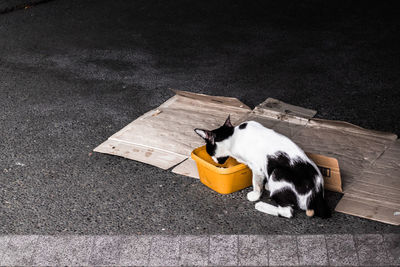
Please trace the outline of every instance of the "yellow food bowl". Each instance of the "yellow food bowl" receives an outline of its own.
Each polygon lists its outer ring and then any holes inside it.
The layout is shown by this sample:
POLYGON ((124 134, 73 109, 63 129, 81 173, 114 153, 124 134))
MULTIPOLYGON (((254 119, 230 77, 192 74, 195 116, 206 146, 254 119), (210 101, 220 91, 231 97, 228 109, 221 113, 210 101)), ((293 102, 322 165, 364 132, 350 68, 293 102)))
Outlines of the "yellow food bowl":
POLYGON ((246 165, 239 163, 234 159, 230 157, 227 160, 224 164, 216 164, 206 151, 206 146, 202 146, 192 151, 191 156, 196 162, 199 174, 200 180, 202 183, 215 191, 222 194, 228 194, 248 187, 252 185, 252 172, 246 165))

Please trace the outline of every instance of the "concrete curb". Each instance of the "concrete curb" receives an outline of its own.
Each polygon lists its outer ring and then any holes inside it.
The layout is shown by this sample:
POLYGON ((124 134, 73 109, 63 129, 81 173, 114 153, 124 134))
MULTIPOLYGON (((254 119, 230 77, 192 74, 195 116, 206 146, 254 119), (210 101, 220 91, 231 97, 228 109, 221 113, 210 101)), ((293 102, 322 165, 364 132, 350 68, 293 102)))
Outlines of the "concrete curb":
POLYGON ((72 265, 86 266, 91 265, 132 266, 282 266, 377 266, 400 266, 400 234, 377 234, 349 235, 208 235, 194 236, 186 235, 170 236, 160 235, 104 236, 94 236, 62 235, 58 236, 30 235, 10 235, 0 236, 0 265, 37 266, 72 265))

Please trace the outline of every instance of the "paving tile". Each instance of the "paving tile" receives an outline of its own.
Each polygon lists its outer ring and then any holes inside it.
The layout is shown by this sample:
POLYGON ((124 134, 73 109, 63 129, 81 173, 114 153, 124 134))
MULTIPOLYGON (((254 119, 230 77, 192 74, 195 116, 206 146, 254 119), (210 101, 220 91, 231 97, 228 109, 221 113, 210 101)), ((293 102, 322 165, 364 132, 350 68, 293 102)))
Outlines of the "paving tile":
POLYGON ((400 266, 400 234, 386 234, 382 237, 384 237, 384 245, 388 255, 388 260, 389 260, 388 264, 400 266))
POLYGON ((8 266, 13 265, 17 265, 21 266, 26 265, 32 265, 32 258, 35 248, 38 237, 37 235, 17 235, 15 236, 11 236, 7 246, 0 261, 0 264, 8 266))
POLYGON ((358 266, 358 258, 353 237, 354 236, 347 234, 342 235, 326 235, 325 237, 327 245, 328 253, 329 264, 332 266, 358 266))
POLYGON ((91 236, 39 236, 36 249, 33 258, 33 264, 38 266, 61 265, 65 266, 88 265, 94 238, 91 236))
POLYGON ((306 265, 319 266, 328 264, 328 259, 325 239, 324 235, 302 235, 297 237, 298 252, 299 258, 299 265, 306 265))
POLYGON ((268 244, 268 236, 252 235, 240 235, 239 238, 239 266, 263 266, 268 265, 268 253, 269 249, 268 244))
POLYGON ((126 236, 121 238, 120 255, 120 260, 119 265, 137 266, 147 266, 149 262, 150 254, 150 248, 152 236, 126 236))
POLYGON ((179 264, 182 266, 205 266, 208 264, 209 246, 209 236, 181 236, 180 243, 180 260, 179 264))
POLYGON ((380 266, 388 264, 388 255, 387 255, 382 235, 376 234, 366 234, 364 235, 355 235, 354 237, 357 251, 359 259, 359 264, 362 266, 380 266))
POLYGON ((151 244, 150 259, 149 265, 154 266, 179 266, 179 236, 153 236, 151 244))
POLYGON ((0 236, 0 266, 2 261, 1 261, 3 254, 5 251, 7 246, 10 239, 10 236, 4 235, 2 236, 0 236))
POLYGON ((269 266, 291 266, 298 265, 299 261, 298 257, 297 248, 296 236, 284 235, 279 236, 271 236, 269 239, 269 266))
POLYGON ((62 237, 50 236, 39 236, 37 242, 35 252, 32 258, 33 260, 33 265, 44 266, 55 265, 59 265, 63 254, 65 245, 64 241, 62 237))
POLYGON ((215 266, 223 266, 221 265, 230 266, 236 266, 238 263, 238 236, 234 235, 214 235, 210 237, 210 245, 209 264, 215 266))
POLYGON ((93 246, 90 258, 90 264, 97 265, 119 265, 120 246, 121 236, 98 236, 95 237, 93 246))

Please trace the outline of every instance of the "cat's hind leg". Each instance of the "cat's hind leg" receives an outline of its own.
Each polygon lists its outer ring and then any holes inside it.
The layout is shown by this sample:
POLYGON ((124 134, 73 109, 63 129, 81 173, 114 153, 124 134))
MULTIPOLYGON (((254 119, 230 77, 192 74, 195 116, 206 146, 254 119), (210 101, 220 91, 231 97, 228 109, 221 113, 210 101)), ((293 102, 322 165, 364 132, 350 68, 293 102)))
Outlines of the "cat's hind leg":
POLYGON ((280 206, 284 207, 289 206, 298 206, 296 194, 289 188, 283 188, 278 191, 272 192, 270 198, 274 201, 280 206))
POLYGON ((257 173, 253 171, 252 183, 253 187, 253 191, 249 192, 247 195, 247 199, 250 201, 256 201, 260 199, 262 193, 264 178, 264 174, 257 173))

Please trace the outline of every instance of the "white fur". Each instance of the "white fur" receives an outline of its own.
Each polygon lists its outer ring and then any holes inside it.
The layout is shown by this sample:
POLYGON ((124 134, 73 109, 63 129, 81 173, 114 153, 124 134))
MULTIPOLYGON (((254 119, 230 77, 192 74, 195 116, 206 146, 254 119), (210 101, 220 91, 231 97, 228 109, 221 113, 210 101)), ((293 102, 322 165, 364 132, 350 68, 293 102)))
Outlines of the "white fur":
MULTIPOLYGON (((277 181, 273 179, 269 179, 267 172, 267 155, 274 155, 281 150, 287 154, 292 164, 298 161, 303 161, 312 164, 317 171, 318 175, 314 176, 316 188, 324 182, 321 174, 315 163, 311 161, 301 149, 287 137, 263 126, 259 123, 254 121, 247 121, 247 126, 243 129, 238 129, 239 126, 235 127, 233 135, 227 139, 217 143, 217 148, 215 152, 214 159, 221 157, 230 156, 236 159, 236 160, 249 166, 253 173, 253 191, 248 193, 247 198, 251 201, 258 201, 262 193, 263 181, 266 177, 268 180, 268 185, 271 195, 285 188, 290 188, 296 194, 300 208, 306 210, 307 202, 312 192, 310 191, 303 195, 298 193, 295 189, 293 184, 283 181, 277 181)), ((290 218, 292 215, 292 207, 275 207, 266 203, 260 202, 256 204, 256 209, 275 216, 279 215, 290 218)))
POLYGON ((290 218, 293 216, 293 208, 289 206, 285 207, 281 207, 279 206, 277 207, 267 203, 263 202, 259 202, 255 204, 255 208, 260 211, 274 216, 278 216, 279 215, 283 217, 290 218))
POLYGON ((203 138, 205 138, 203 139, 207 138, 207 135, 203 130, 199 129, 195 129, 195 132, 203 138))
POLYGON ((247 195, 247 199, 252 202, 259 200, 261 195, 261 192, 253 191, 249 192, 247 195))

